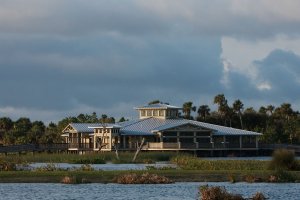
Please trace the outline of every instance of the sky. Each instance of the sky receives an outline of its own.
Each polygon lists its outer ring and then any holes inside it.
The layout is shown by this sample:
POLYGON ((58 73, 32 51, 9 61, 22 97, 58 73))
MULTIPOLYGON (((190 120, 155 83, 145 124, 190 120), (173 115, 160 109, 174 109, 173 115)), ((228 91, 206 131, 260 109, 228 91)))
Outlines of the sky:
POLYGON ((157 99, 180 107, 185 101, 192 101, 196 106, 207 104, 214 110, 213 99, 217 94, 224 94, 230 105, 235 99, 240 99, 246 107, 257 108, 271 104, 277 106, 286 102, 291 103, 293 109, 300 111, 300 1, 296 0, 163 0, 42 0, 0 0, 0 117, 9 117, 15 120, 21 117, 28 117, 32 120, 41 120, 47 123, 56 122, 65 117, 86 113, 106 114, 117 119, 123 116, 129 119, 138 117, 133 107, 144 105, 157 99))

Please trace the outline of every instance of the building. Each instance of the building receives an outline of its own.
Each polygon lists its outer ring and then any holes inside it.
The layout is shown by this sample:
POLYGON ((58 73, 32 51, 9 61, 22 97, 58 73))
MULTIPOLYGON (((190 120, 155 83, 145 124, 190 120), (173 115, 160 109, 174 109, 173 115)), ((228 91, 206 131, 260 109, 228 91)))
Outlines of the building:
POLYGON ((262 134, 256 132, 248 131, 201 122, 191 120, 187 120, 179 117, 179 112, 181 108, 165 104, 154 104, 135 108, 139 113, 139 119, 113 124, 106 124, 70 123, 63 131, 63 136, 69 145, 68 150, 81 152, 90 151, 112 151, 116 149, 121 150, 136 150, 143 142, 142 150, 149 151, 193 151, 197 153, 202 152, 208 152, 212 154, 216 152, 233 151, 252 151, 258 150, 258 137, 262 134))

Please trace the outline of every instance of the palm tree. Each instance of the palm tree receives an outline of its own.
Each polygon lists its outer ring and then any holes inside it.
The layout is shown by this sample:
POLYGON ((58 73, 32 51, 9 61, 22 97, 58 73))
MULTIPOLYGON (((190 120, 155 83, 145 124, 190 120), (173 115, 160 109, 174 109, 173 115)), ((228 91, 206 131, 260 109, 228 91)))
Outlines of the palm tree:
POLYGON ((268 105, 266 109, 269 113, 271 115, 272 115, 275 108, 273 105, 268 105))
POLYGON ((221 117, 221 119, 222 117, 226 126, 226 116, 228 116, 229 107, 227 103, 227 101, 224 95, 225 94, 218 94, 218 95, 214 97, 214 104, 217 104, 218 106, 218 112, 221 117))
POLYGON ((239 115, 239 117, 242 130, 243 129, 242 114, 242 112, 244 104, 238 99, 239 100, 236 100, 233 104, 233 111, 239 115))
POLYGON ((201 118, 205 120, 203 121, 206 121, 206 118, 209 114, 210 116, 210 109, 208 105, 203 105, 199 106, 197 113, 198 111, 198 116, 200 120, 201 118))
POLYGON ((195 111, 194 112, 196 111, 196 106, 191 106, 194 104, 191 102, 185 102, 183 105, 183 113, 185 114, 184 117, 185 119, 189 119, 193 118, 191 116, 191 111, 195 111))

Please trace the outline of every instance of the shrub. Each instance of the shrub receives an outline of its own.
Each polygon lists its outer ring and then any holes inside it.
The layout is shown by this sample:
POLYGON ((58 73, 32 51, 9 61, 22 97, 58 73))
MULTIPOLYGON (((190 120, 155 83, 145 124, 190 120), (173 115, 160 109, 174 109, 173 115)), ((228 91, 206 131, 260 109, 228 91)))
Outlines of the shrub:
POLYGON ((48 163, 44 166, 38 167, 34 170, 37 171, 56 171, 61 170, 63 169, 56 167, 58 166, 53 163, 48 163))
POLYGON ((80 178, 75 176, 69 177, 71 176, 65 176, 61 181, 61 183, 66 184, 81 184, 92 183, 89 181, 85 178, 80 178))
MULTIPOLYGON (((199 189, 199 195, 201 200, 246 200, 239 194, 232 194, 226 191, 227 190, 223 187, 215 186, 210 187, 207 185, 203 186, 202 185, 199 189)), ((266 198, 262 193, 258 192, 250 199, 257 200, 265 200, 266 198)))
POLYGON ((236 181, 236 177, 234 175, 230 174, 229 173, 228 178, 229 182, 231 183, 235 183, 236 181))
POLYGON ((0 160, 0 171, 12 171, 16 170, 16 164, 13 162, 6 161, 2 160, 0 160))
POLYGON ((255 175, 247 175, 244 177, 244 181, 248 183, 261 182, 262 182, 262 178, 254 176, 255 175))
POLYGON ((121 176, 117 177, 116 182, 122 184, 165 184, 174 183, 174 182, 166 177, 155 174, 144 173, 140 175, 133 173, 131 174, 119 175, 121 176))
POLYGON ((215 186, 213 187, 208 187, 207 185, 205 186, 201 186, 200 189, 200 194, 201 200, 237 200, 243 200, 243 198, 241 195, 228 193, 224 187, 215 186))
POLYGON ((79 164, 104 164, 106 163, 104 159, 100 158, 82 158, 80 159, 71 160, 73 161, 70 163, 79 164))
POLYGON ((280 169, 276 171, 274 175, 270 175, 268 181, 271 182, 294 182, 296 181, 296 177, 290 172, 283 170, 280 169))
POLYGON ((269 169, 278 170, 295 170, 299 169, 299 165, 295 158, 295 154, 294 151, 292 151, 284 149, 277 149, 279 150, 275 150, 272 156, 272 159, 269 165, 269 169))
POLYGON ((78 171, 94 171, 94 168, 89 164, 83 164, 83 166, 82 164, 80 168, 78 168, 78 171))

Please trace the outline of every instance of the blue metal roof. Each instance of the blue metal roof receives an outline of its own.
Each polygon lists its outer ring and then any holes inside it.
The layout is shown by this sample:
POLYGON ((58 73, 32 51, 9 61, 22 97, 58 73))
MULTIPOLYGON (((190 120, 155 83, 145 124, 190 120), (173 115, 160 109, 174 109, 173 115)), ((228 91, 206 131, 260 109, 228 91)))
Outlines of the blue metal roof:
POLYGON ((174 109, 182 109, 181 107, 173 106, 172 105, 157 103, 159 104, 152 104, 144 106, 138 107, 135 109, 157 109, 161 108, 165 109, 169 108, 174 109))
POLYGON ((166 119, 150 118, 146 118, 148 119, 135 120, 134 122, 130 123, 128 122, 125 127, 124 125, 120 130, 121 134, 126 135, 130 135, 132 132, 139 133, 142 135, 146 134, 150 135, 155 133, 156 132, 162 131, 187 124, 191 124, 203 128, 208 129, 213 131, 213 135, 261 135, 261 133, 260 133, 238 129, 227 127, 201 122, 191 120, 181 119, 166 119))
MULTIPOLYGON (((207 123, 190 120, 182 119, 167 119, 149 118, 144 119, 140 119, 127 121, 115 124, 105 124, 106 126, 111 127, 116 127, 120 128, 121 135, 153 135, 157 132, 166 130, 187 124, 191 124, 206 129, 212 130, 213 135, 221 135, 219 136, 226 135, 262 135, 261 133, 250 131, 221 126, 207 123)), ((100 123, 71 123, 70 125, 78 132, 93 133, 94 131, 93 127, 101 127, 104 125, 100 123)))
POLYGON ((107 127, 116 127, 120 128, 119 125, 106 123, 105 124, 99 123, 70 123, 69 125, 74 128, 77 132, 86 133, 92 133, 94 132, 94 128, 91 127, 103 127, 104 124, 107 127))

